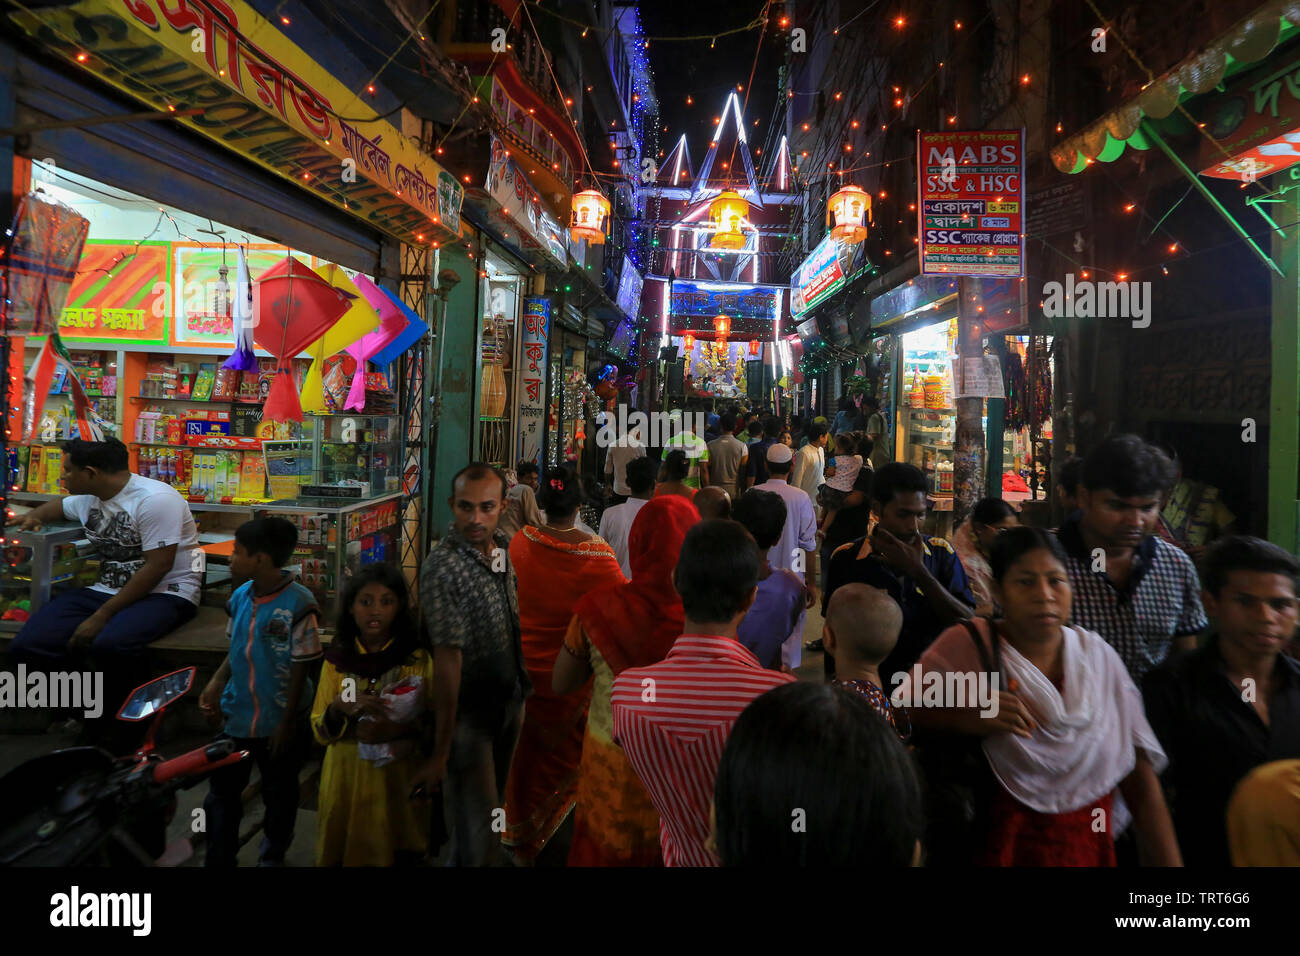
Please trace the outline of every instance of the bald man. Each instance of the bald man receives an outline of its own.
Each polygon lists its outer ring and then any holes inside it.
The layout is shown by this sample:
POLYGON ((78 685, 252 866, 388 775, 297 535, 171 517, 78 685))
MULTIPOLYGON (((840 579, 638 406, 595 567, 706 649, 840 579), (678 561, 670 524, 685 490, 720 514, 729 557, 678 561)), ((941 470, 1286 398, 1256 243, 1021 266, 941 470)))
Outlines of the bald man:
POLYGON ((717 519, 726 520, 731 518, 732 503, 730 495, 723 488, 716 486, 708 486, 698 491, 692 500, 696 507, 702 520, 710 520, 717 519))
POLYGON ((838 587, 829 600, 823 631, 823 641, 826 653, 834 659, 836 676, 833 683, 859 694, 891 725, 904 741, 910 736, 910 720, 905 709, 892 703, 879 675, 879 666, 893 649, 901 632, 903 621, 901 608, 886 591, 855 582, 838 587))

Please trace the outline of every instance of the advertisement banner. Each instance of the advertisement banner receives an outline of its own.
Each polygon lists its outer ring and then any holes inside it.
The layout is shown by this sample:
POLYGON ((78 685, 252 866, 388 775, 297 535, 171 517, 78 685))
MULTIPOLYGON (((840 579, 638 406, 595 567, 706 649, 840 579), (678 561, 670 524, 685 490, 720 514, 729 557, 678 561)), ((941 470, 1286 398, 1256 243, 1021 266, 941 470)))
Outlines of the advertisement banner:
POLYGON ((616 304, 631 321, 635 322, 639 316, 644 279, 642 275, 635 267, 629 257, 625 255, 616 298, 616 304))
POLYGON ((361 88, 351 87, 322 68, 275 25, 242 0, 126 0, 81 0, 75 4, 9 13, 10 19, 34 38, 39 47, 53 52, 162 112, 200 106, 202 113, 177 117, 178 121, 277 174, 350 211, 382 231, 411 241, 437 224, 458 235, 463 188, 453 175, 410 143, 400 129, 377 115, 361 88))
MULTIPOLYGON (((231 314, 217 315, 214 309, 219 270, 223 262, 222 248, 188 243, 172 243, 175 275, 173 313, 176 317, 171 334, 171 345, 234 348, 233 320, 231 314)), ((244 246, 250 276, 254 279, 286 257, 286 247, 272 244, 255 243, 244 246)), ((233 302, 237 281, 237 249, 231 245, 225 249, 224 260, 227 270, 228 295, 233 302)))
POLYGON ((846 281, 846 271, 841 254, 841 244, 828 233, 803 262, 792 277, 792 292, 791 311, 794 316, 801 315, 838 291, 846 281))
POLYGON ((507 149, 496 136, 492 134, 490 163, 485 187, 493 199, 520 230, 521 248, 542 250, 561 268, 567 268, 564 233, 557 220, 545 210, 538 191, 516 163, 509 157, 507 149))
POLYGON ((161 345, 167 342, 167 292, 170 280, 170 248, 167 242, 127 242, 89 239, 86 244, 59 321, 59 334, 65 341, 92 340, 109 340, 161 345))
POLYGON ((930 133, 918 131, 918 207, 921 275, 1004 276, 1021 277, 1024 273, 1024 130, 980 130, 930 133))
POLYGON ((1213 96, 1198 113, 1206 134, 1201 140, 1198 161, 1200 175, 1243 182, 1274 174, 1300 161, 1300 87, 1295 80, 1300 60, 1294 58, 1281 68, 1271 59, 1263 66, 1234 79, 1223 94, 1213 96))
POLYGON ((673 283, 670 310, 673 317, 698 316, 711 319, 722 313, 734 319, 749 319, 773 321, 777 318, 782 289, 778 287, 717 283, 698 283, 679 280, 673 283))
POLYGON ((524 297, 521 323, 518 396, 519 394, 519 462, 530 461, 541 467, 545 429, 545 385, 550 314, 550 301, 545 296, 524 297))

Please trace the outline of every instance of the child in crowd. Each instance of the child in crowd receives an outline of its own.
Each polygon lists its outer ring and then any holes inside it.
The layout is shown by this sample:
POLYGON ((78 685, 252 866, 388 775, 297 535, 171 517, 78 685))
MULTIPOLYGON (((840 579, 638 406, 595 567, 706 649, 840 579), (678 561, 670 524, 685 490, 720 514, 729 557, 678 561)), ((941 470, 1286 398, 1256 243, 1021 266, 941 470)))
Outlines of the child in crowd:
POLYGON ((200 696, 200 709, 213 719, 225 714, 224 736, 234 738, 236 750, 248 750, 253 758, 223 768, 211 774, 209 794, 204 802, 207 825, 206 866, 235 866, 239 843, 239 827, 243 810, 242 792, 249 782, 253 764, 258 766, 266 815, 258 865, 280 866, 292 841, 299 800, 299 774, 305 754, 304 716, 312 693, 308 663, 322 655, 317 625, 319 612, 313 594, 282 567, 289 561, 297 541, 297 528, 284 518, 268 517, 246 522, 237 529, 230 567, 236 587, 227 605, 230 652, 200 696))
POLYGON ((384 866, 418 862, 427 851, 429 809, 409 800, 412 775, 421 762, 415 757, 432 711, 433 656, 421 646, 405 580, 397 568, 384 564, 365 565, 350 581, 341 598, 337 638, 326 655, 311 717, 313 733, 326 748, 319 796, 317 866, 384 866))
POLYGON ((863 457, 856 453, 857 444, 851 433, 840 433, 835 438, 835 456, 828 460, 824 473, 826 481, 818 490, 818 501, 825 513, 819 528, 824 535, 833 522, 838 511, 842 508, 847 497, 854 490, 854 486, 863 465, 863 457))
POLYGON ((911 727, 907 709, 892 703, 884 681, 893 684, 892 675, 880 675, 879 666, 894 648, 902 628, 902 610, 887 592, 859 583, 848 583, 836 589, 829 602, 823 630, 823 641, 826 653, 834 658, 836 678, 833 682, 862 696, 880 716, 888 722, 904 742, 910 737, 911 727))

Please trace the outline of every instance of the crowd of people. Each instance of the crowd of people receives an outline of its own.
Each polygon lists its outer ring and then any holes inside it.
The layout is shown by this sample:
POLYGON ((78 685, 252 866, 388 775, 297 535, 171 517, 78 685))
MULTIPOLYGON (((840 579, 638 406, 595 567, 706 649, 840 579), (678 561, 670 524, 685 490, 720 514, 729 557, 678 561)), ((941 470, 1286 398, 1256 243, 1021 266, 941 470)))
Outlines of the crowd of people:
POLYGON ((605 458, 612 485, 599 516, 581 514, 594 496, 571 466, 506 474, 480 462, 461 468, 450 488, 452 523, 420 568, 417 609, 400 571, 369 565, 347 582, 333 642, 323 651, 313 597, 286 571, 297 532, 281 518, 252 520, 236 533, 229 658, 202 693, 201 704, 254 759, 212 775, 207 864, 233 865, 245 786, 256 764, 266 810, 261 862, 279 864, 292 838, 307 734, 324 746, 315 858, 320 866, 418 863, 612 866, 703 865, 1300 865, 1300 679, 1296 557, 1262 539, 1227 534, 1194 555, 1161 536, 1157 525, 1178 471, 1165 451, 1133 435, 1111 436, 1072 466, 1070 511, 1056 529, 1023 526, 1010 503, 984 499, 949 539, 927 534, 926 482, 918 468, 875 456, 875 409, 846 408, 832 421, 784 422, 726 409, 703 435, 668 442, 657 461, 634 441, 605 458), (821 607, 825 680, 798 679, 807 611, 821 607))

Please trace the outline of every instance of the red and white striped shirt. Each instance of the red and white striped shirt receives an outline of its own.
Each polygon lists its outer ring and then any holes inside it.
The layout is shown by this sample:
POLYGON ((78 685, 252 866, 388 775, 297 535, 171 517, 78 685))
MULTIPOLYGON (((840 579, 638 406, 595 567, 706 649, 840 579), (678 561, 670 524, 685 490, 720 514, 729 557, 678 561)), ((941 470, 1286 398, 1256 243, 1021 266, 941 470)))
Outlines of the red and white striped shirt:
POLYGON ((660 840, 666 866, 718 866, 719 860, 704 847, 709 831, 709 813, 717 771, 725 741, 738 715, 753 699, 776 686, 795 681, 791 675, 764 669, 753 654, 734 639, 715 635, 684 634, 678 638, 663 661, 649 666, 624 670, 614 681, 612 699, 614 739, 620 744, 660 815, 660 840))

